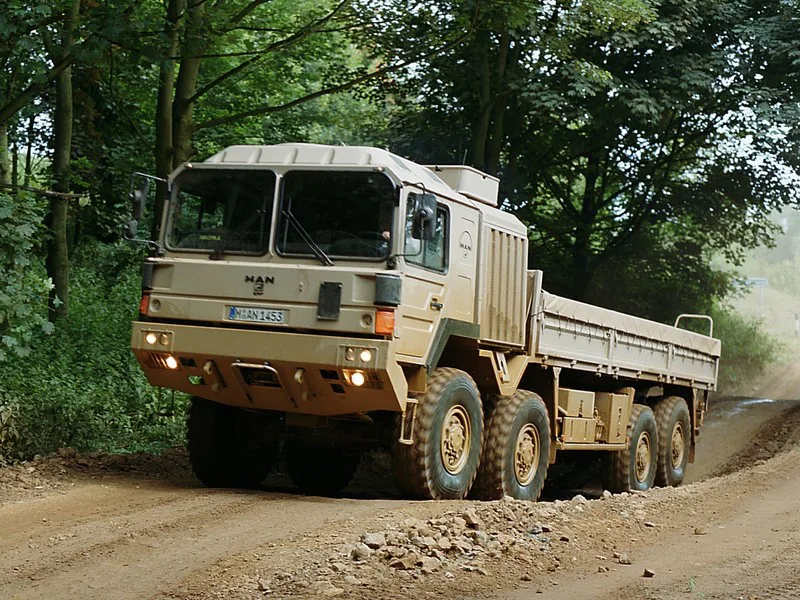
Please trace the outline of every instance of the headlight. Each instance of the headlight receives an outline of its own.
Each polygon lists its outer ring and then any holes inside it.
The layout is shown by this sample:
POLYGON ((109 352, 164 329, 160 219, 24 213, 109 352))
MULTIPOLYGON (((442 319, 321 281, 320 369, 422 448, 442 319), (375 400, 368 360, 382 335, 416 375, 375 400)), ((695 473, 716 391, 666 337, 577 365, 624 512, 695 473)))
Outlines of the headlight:
POLYGON ((149 345, 155 345, 158 338, 158 337, 155 332, 150 332, 145 335, 145 342, 149 345))
POLYGON ((172 355, 168 355, 165 360, 165 363, 168 368, 173 370, 178 368, 178 363, 177 359, 173 356, 172 355))
POLYGON ((366 381, 366 378, 363 372, 359 371, 356 371, 351 374, 350 379, 353 386, 359 387, 363 386, 366 381))
POLYGON ((368 349, 363 349, 360 354, 360 360, 363 362, 367 363, 371 361, 372 359, 372 352, 368 349))

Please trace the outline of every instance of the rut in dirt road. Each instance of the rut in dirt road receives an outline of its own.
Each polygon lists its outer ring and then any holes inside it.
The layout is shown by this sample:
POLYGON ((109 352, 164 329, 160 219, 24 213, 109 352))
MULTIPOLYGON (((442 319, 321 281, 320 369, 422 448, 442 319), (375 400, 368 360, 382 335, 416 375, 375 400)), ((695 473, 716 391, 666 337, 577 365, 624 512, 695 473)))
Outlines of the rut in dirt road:
POLYGON ((146 598, 170 588, 174 582, 195 572, 202 572, 225 556, 235 556, 306 533, 310 533, 368 514, 397 507, 400 502, 315 499, 258 492, 231 492, 196 489, 171 489, 166 485, 138 486, 116 483, 81 487, 64 495, 4 507, 0 513, 0 587, 2 598, 146 598))

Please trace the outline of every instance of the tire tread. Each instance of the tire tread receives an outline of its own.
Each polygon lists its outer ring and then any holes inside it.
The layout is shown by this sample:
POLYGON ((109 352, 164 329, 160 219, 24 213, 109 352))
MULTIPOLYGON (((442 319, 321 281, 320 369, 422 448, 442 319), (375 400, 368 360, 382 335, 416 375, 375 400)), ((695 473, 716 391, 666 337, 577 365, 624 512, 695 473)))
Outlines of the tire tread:
MULTIPOLYGON (((504 482, 507 476, 506 469, 505 450, 516 417, 523 405, 533 397, 541 402, 541 398, 537 394, 524 390, 518 390, 509 396, 494 396, 488 411, 488 418, 485 430, 483 457, 479 468, 475 486, 474 495, 482 499, 501 499, 505 495, 504 482)), ((531 500, 536 501, 541 493, 541 488, 536 498, 531 500)), ((543 476, 546 480, 547 471, 543 476)), ((547 448, 549 455, 549 442, 547 448)))
MULTIPOLYGON (((689 414, 688 405, 683 397, 677 396, 669 396, 657 402, 653 408, 656 420, 658 431, 658 459, 656 474, 656 485, 664 487, 675 485, 679 485, 680 482, 676 483, 670 481, 671 479, 667 471, 668 467, 665 460, 661 461, 662 457, 669 457, 671 460, 671 443, 672 433, 671 429, 672 419, 672 415, 681 404, 685 404, 687 415, 689 414)), ((688 447, 684 450, 688 453, 688 447)))
MULTIPOLYGON (((473 379, 466 372, 453 368, 443 367, 434 370, 428 382, 427 390, 423 397, 419 399, 412 438, 413 442, 409 445, 399 444, 395 439, 393 457, 393 469, 397 485, 402 494, 407 497, 422 499, 440 499, 441 495, 433 484, 433 476, 428 467, 428 441, 432 436, 437 404, 442 392, 455 377, 466 377, 474 388, 476 395, 480 397, 473 379)), ((467 488, 471 487, 477 474, 477 468, 467 488)))
MULTIPOLYGON (((602 476, 604 488, 613 493, 627 492, 631 490, 630 472, 631 470, 631 453, 630 449, 608 453, 610 455, 604 457, 602 470, 603 470, 602 476)), ((631 438, 632 430, 643 412, 650 409, 647 405, 639 404, 634 404, 631 409, 626 436, 629 446, 634 442, 631 438)))

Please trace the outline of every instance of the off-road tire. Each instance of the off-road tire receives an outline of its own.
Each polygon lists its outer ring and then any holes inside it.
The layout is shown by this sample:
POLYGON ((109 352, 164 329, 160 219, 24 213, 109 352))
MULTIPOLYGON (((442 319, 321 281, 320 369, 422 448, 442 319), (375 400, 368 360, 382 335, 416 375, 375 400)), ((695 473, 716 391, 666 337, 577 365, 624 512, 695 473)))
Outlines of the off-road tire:
POLYGON ((321 496, 330 496, 338 494, 350 483, 356 471, 360 461, 360 453, 354 450, 310 444, 296 438, 289 438, 284 443, 284 458, 288 474, 293 483, 306 495, 321 496))
POLYGON ((436 368, 430 376, 426 393, 418 400, 411 445, 401 444, 395 436, 392 448, 392 461, 397 487, 405 497, 423 499, 464 499, 474 483, 480 461, 483 442, 483 411, 479 392, 473 379, 465 372, 452 368, 436 368), (470 442, 463 452, 463 462, 456 473, 450 472, 445 466, 445 459, 442 453, 442 431, 445 420, 451 410, 455 410, 469 423, 465 430, 470 442))
POLYGON ((187 442, 191 466, 198 479, 205 485, 211 487, 256 488, 262 482, 278 458, 279 440, 257 425, 270 417, 197 397, 192 397, 187 426, 187 442))
POLYGON ((484 450, 472 495, 485 500, 501 499, 506 495, 522 500, 537 501, 542 491, 548 471, 551 436, 548 413, 542 398, 535 393, 518 389, 512 396, 495 396, 489 408, 484 439, 484 450), (531 441, 532 427, 535 431, 533 452, 535 459, 527 474, 520 479, 517 470, 517 454, 520 449, 519 444, 523 436, 531 441))
POLYGON ((659 401, 654 407, 655 420, 658 426, 658 463, 655 484, 659 486, 678 486, 683 482, 688 462, 691 439, 691 422, 689 410, 685 399, 677 396, 670 396, 659 401), (673 437, 679 427, 683 445, 679 448, 674 448, 673 437), (674 449, 677 453, 681 447, 682 449, 676 462, 673 453, 674 449))
POLYGON ((656 474, 658 446, 658 429, 655 417, 652 410, 648 405, 634 404, 632 408, 627 430, 628 449, 621 451, 603 453, 602 478, 604 487, 611 492, 616 493, 631 491, 643 491, 649 489, 653 486, 656 474), (640 438, 648 435, 649 447, 649 466, 641 477, 637 476, 637 450, 640 438))

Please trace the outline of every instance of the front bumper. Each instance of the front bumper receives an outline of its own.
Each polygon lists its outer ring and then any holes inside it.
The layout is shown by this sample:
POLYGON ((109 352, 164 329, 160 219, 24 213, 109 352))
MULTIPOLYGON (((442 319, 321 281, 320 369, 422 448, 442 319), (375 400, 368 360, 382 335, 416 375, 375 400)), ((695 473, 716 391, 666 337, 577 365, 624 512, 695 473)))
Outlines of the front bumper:
POLYGON ((381 410, 404 411, 407 394, 407 385, 402 369, 395 361, 392 341, 285 332, 142 322, 133 322, 132 348, 151 385, 178 390, 226 404, 253 408, 324 416, 381 410), (354 386, 352 374, 361 372, 365 381, 362 386, 354 386), (370 361, 361 360, 361 350, 369 350, 370 361))

